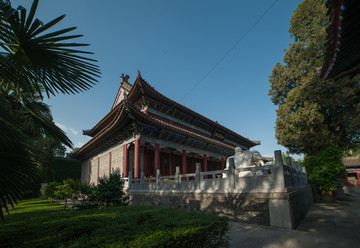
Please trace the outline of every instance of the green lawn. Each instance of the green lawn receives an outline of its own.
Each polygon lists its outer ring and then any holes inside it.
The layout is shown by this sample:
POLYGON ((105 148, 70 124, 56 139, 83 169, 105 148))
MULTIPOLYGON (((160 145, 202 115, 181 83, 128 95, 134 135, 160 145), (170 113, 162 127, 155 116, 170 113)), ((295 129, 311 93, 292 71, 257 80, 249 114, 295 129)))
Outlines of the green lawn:
POLYGON ((167 247, 219 247, 228 245, 226 234, 228 222, 227 218, 199 213, 171 210, 152 207, 138 206, 131 206, 117 207, 100 210, 64 211, 62 205, 50 204, 48 200, 37 199, 23 200, 15 209, 11 211, 10 216, 5 216, 5 221, 0 223, 0 247, 47 247, 51 248, 62 247, 167 247))

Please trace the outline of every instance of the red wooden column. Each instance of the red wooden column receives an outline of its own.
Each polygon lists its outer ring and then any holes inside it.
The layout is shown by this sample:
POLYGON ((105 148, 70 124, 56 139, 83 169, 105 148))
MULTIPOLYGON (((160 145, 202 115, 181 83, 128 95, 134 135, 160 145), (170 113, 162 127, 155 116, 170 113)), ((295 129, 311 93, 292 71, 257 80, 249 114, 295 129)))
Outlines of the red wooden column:
POLYGON ((97 181, 99 184, 99 178, 100 164, 100 159, 98 156, 98 164, 97 177, 97 181))
POLYGON ((173 168, 172 170, 173 165, 172 160, 173 159, 172 156, 173 158, 172 154, 172 150, 171 148, 169 155, 169 175, 174 175, 173 172, 173 168))
POLYGON ((221 170, 224 170, 225 166, 224 165, 224 159, 222 157, 221 162, 221 170))
POLYGON ((123 171, 124 177, 128 177, 129 175, 129 158, 128 147, 126 143, 124 146, 123 164, 123 171))
MULTIPOLYGON (((208 170, 207 158, 207 154, 203 154, 203 166, 202 170, 203 172, 207 172, 208 170)), ((207 179, 208 177, 209 176, 204 176, 204 179, 207 179)))
POLYGON ((186 161, 186 150, 183 150, 182 153, 182 174, 186 174, 187 172, 187 167, 186 169, 187 164, 186 161))
MULTIPOLYGON (((154 159, 154 176, 156 176, 158 168, 159 170, 160 168, 160 148, 159 144, 155 144, 154 159)), ((162 171, 161 173, 163 173, 162 171)))
POLYGON ((109 178, 111 174, 111 162, 112 156, 110 155, 112 155, 110 151, 109 156, 109 178))
POLYGON ((135 140, 134 155, 134 178, 140 178, 140 141, 137 137, 135 140))
POLYGON ((149 160, 148 151, 146 147, 144 149, 144 173, 146 177, 150 176, 149 173, 150 175, 149 170, 149 160))
POLYGON ((165 160, 163 156, 163 159, 162 158, 161 160, 161 156, 160 157, 160 167, 161 175, 163 176, 167 175, 165 173, 165 168, 166 158, 165 160), (161 161, 162 160, 164 160, 162 161, 161 161))
POLYGON ((92 167, 92 163, 90 161, 89 172, 89 176, 88 183, 91 183, 92 167))
POLYGON ((196 163, 194 155, 194 154, 193 152, 190 158, 190 161, 191 171, 194 167, 196 172, 196 163))
POLYGON ((204 154, 203 157, 203 167, 202 171, 204 172, 208 171, 207 160, 207 154, 204 154))

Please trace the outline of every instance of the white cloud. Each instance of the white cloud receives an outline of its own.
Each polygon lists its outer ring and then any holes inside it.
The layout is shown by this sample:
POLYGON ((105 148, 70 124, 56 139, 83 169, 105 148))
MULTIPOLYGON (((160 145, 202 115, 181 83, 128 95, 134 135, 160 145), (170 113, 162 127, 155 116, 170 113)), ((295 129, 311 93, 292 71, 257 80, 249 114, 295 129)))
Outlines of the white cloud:
POLYGON ((77 135, 79 132, 71 128, 69 128, 71 132, 75 135, 77 135))
POLYGON ((68 128, 64 125, 60 123, 55 122, 56 127, 57 126, 64 131, 68 131, 68 128))

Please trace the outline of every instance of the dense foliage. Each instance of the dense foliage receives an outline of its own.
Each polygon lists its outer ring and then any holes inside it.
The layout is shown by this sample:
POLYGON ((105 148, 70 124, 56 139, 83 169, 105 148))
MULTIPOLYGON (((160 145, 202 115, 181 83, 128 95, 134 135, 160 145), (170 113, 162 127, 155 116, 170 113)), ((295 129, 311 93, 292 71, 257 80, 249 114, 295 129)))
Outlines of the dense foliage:
POLYGON ((48 23, 44 24, 38 19, 34 19, 39 0, 35 0, 29 12, 24 8, 20 6, 16 9, 12 7, 10 1, 0 0, 0 44, 1 48, 0 55, 0 214, 3 218, 3 206, 8 212, 8 204, 13 205, 29 187, 32 182, 40 177, 43 170, 51 172, 49 166, 54 154, 65 145, 72 148, 72 144, 63 131, 55 125, 49 107, 42 102, 44 95, 48 96, 60 93, 70 94, 89 89, 94 84, 99 73, 98 67, 92 63, 95 61, 81 55, 90 53, 74 49, 87 44, 66 43, 81 35, 64 35, 76 28, 68 28, 52 32, 47 32, 65 17, 63 15, 48 23))
POLYGON ((56 198, 55 191, 57 190, 57 186, 61 185, 61 184, 55 181, 53 182, 48 183, 48 184, 45 188, 41 190, 42 195, 48 198, 52 203, 52 200, 56 198))
POLYGON ((53 178, 51 179, 60 182, 68 178, 79 179, 80 179, 81 175, 81 165, 79 161, 78 160, 63 158, 55 158, 51 166, 52 170, 53 178))
POLYGON ((344 156, 354 156, 360 154, 360 139, 358 139, 355 143, 355 145, 353 149, 345 150, 344 152, 344 156))
POLYGON ((81 185, 81 193, 87 196, 85 197, 77 207, 78 209, 101 208, 106 208, 112 206, 120 206, 128 204, 128 197, 124 191, 124 181, 119 174, 115 173, 111 173, 109 177, 99 178, 99 183, 96 185, 81 185))
MULTIPOLYGON (((36 155, 37 159, 42 166, 42 182, 49 182, 54 181, 54 176, 55 176, 54 172, 53 165, 56 159, 65 157, 66 148, 60 141, 48 136, 42 136, 40 137, 34 137, 32 144, 33 150, 36 155)), ((57 181, 62 181, 61 179, 57 181)))
POLYGON ((44 200, 34 199, 22 202, 17 209, 12 210, 14 214, 6 217, 4 223, 0 223, 0 247, 39 247, 43 248, 72 247, 226 247, 228 243, 226 233, 228 229, 228 218, 192 212, 172 210, 141 206, 123 206, 97 210, 71 211, 65 212, 61 210, 62 206, 51 204, 44 200))
POLYGON ((306 168, 308 176, 310 181, 315 184, 318 189, 322 191, 330 191, 335 190, 335 186, 338 181, 340 177, 344 176, 345 170, 342 161, 342 151, 331 145, 330 145, 315 155, 309 155, 305 156, 303 164, 306 168))
POLYGON ((282 63, 277 63, 273 69, 270 78, 271 87, 269 91, 272 102, 277 105, 276 136, 278 142, 288 148, 291 153, 315 154, 326 147, 328 143, 334 144, 337 148, 346 149, 353 147, 360 134, 360 96, 359 77, 324 81, 319 78, 318 72, 322 67, 326 41, 326 27, 328 23, 327 11, 324 0, 304 0, 296 9, 291 19, 289 33, 294 40, 286 51, 282 63))
POLYGON ((80 187, 80 182, 81 181, 71 178, 63 180, 63 183, 55 187, 56 189, 54 192, 55 197, 58 199, 64 200, 65 204, 64 203, 64 208, 66 211, 68 197, 69 198, 71 198, 74 205, 75 198, 75 194, 79 191, 80 187))
POLYGON ((42 167, 42 172, 40 177, 34 179, 32 183, 28 186, 24 194, 24 198, 32 198, 40 196, 42 194, 41 189, 41 183, 47 183, 56 181, 57 182, 61 182, 67 178, 80 179, 81 166, 80 161, 72 159, 61 157, 53 157, 48 165, 42 164, 41 169, 42 167))

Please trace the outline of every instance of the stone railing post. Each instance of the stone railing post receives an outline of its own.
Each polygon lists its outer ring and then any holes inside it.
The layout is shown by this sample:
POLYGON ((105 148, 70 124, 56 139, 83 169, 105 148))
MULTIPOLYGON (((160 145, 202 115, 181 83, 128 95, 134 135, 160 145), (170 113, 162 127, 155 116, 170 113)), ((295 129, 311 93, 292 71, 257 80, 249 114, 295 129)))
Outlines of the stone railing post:
POLYGON ((235 178, 236 180, 235 169, 234 158, 229 158, 229 165, 227 179, 228 177, 228 183, 229 191, 232 192, 234 190, 235 186, 235 178))
POLYGON ((298 181, 298 186, 303 186, 304 184, 303 179, 303 175, 302 171, 300 167, 300 165, 298 165, 297 161, 294 161, 293 164, 293 166, 296 170, 298 181))
POLYGON ((292 167, 292 161, 291 157, 287 157, 285 158, 286 166, 292 167))
POLYGON ((144 188, 144 173, 142 170, 140 177, 141 190, 145 189, 144 188))
POLYGON ((177 165, 175 175, 176 189, 179 190, 181 181, 180 180, 180 175, 179 177, 180 173, 180 167, 178 166, 177 165))
POLYGON ((296 174, 298 182, 298 184, 296 185, 300 186, 304 185, 303 182, 302 177, 303 179, 302 172, 299 167, 298 163, 295 160, 293 163, 293 166, 296 170, 296 174))
POLYGON ((290 175, 291 185, 289 186, 296 186, 296 173, 294 169, 292 164, 292 160, 291 157, 287 157, 285 158, 286 166, 288 166, 290 168, 290 172, 291 176, 290 175))
POLYGON ((200 163, 196 163, 195 179, 195 185, 194 189, 197 190, 195 189, 200 189, 200 184, 202 179, 201 179, 200 175, 201 169, 201 165, 200 163))
POLYGON ((128 181, 128 189, 130 190, 132 188, 132 184, 133 176, 131 171, 129 172, 128 181))
MULTIPOLYGON (((294 228, 294 223, 293 212, 290 199, 278 198, 269 199, 269 208, 270 226, 285 228, 289 228, 290 229, 294 228)), ((287 192, 286 187, 284 171, 284 167, 282 157, 281 150, 274 151, 275 159, 275 165, 271 172, 274 176, 274 187, 275 187, 274 191, 281 192, 287 192)), ((290 172, 292 174, 293 171, 291 167, 291 158, 289 162, 287 157, 286 162, 290 172)))
POLYGON ((272 174, 274 178, 274 188, 285 188, 285 182, 284 173, 283 162, 282 157, 281 150, 277 150, 274 152, 275 160, 275 164, 272 168, 272 174))
POLYGON ((305 167, 302 167, 302 170, 304 174, 304 184, 307 185, 308 183, 308 181, 306 169, 305 167))
POLYGON ((161 174, 160 173, 160 169, 157 169, 156 180, 156 189, 159 190, 160 190, 160 178, 161 174))

